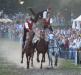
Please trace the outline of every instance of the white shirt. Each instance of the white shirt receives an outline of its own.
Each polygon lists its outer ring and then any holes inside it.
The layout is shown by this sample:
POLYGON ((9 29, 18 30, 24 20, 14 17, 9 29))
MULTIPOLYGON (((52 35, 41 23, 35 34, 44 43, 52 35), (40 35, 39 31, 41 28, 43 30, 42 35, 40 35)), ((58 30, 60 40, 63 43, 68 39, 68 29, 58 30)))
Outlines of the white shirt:
POLYGON ((54 23, 53 22, 53 19, 51 17, 50 19, 50 24, 54 23))
POLYGON ((81 43, 81 41, 78 39, 76 43, 78 49, 79 47, 80 49, 81 43))
POLYGON ((25 28, 28 29, 29 27, 27 22, 25 22, 25 28))
POLYGON ((47 17, 47 11, 44 11, 43 14, 43 19, 46 19, 47 17))
POLYGON ((74 39, 72 48, 78 48, 79 47, 79 43, 78 39, 74 39))
POLYGON ((71 48, 77 49, 77 45, 75 44, 71 46, 73 47, 71 48))

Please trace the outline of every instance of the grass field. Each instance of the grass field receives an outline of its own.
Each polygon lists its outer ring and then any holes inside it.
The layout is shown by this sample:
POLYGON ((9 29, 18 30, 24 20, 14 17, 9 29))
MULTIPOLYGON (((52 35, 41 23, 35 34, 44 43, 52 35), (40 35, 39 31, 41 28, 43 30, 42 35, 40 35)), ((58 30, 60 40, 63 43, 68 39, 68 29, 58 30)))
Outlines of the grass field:
POLYGON ((74 62, 73 64, 71 60, 64 60, 62 63, 61 68, 68 69, 81 69, 81 64, 75 65, 74 62))

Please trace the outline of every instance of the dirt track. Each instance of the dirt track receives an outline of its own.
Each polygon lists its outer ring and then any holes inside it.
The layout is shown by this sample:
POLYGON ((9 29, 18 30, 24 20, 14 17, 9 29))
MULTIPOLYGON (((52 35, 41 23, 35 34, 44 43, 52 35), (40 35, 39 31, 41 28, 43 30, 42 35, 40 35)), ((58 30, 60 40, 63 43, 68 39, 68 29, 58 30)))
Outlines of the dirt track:
MULTIPOLYGON (((2 39, 0 40, 0 51, 1 52, 3 57, 10 62, 16 64, 18 67, 23 67, 26 68, 26 57, 24 57, 24 63, 23 64, 20 63, 21 60, 21 46, 19 42, 16 42, 16 41, 10 41, 10 40, 2 39)), ((37 63, 37 61, 36 61, 36 53, 34 54, 34 67, 33 68, 40 68, 40 63, 37 63)), ((43 64, 43 66, 45 68, 48 67, 48 58, 46 54, 46 62, 43 64)), ((40 59, 41 59, 41 55, 40 55, 40 59)), ((60 64, 60 63, 59 63, 60 64)), ((32 67, 31 67, 32 68, 32 67)))

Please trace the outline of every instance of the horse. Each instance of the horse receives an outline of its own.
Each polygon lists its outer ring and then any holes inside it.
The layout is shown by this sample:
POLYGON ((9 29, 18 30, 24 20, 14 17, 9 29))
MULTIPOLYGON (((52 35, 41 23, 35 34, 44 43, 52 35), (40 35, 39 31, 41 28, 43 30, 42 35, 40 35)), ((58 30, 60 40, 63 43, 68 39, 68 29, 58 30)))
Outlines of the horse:
POLYGON ((42 54, 41 66, 40 67, 42 70, 42 63, 45 62, 45 55, 48 50, 48 43, 45 39, 45 31, 43 30, 41 31, 40 32, 40 40, 39 40, 35 43, 35 47, 37 52, 37 62, 40 62, 39 57, 40 54, 42 54))
POLYGON ((21 63, 23 63, 24 52, 25 54, 26 52, 27 65, 27 69, 29 69, 29 64, 31 59, 31 66, 33 66, 33 61, 34 51, 34 47, 32 41, 34 36, 34 32, 32 30, 28 32, 27 35, 28 39, 27 37, 24 48, 22 52, 22 58, 21 63))
POLYGON ((53 35, 53 39, 49 39, 48 42, 49 40, 48 51, 48 55, 49 63, 49 67, 51 65, 52 68, 53 66, 53 60, 55 56, 55 61, 54 65, 57 66, 58 60, 59 50, 58 43, 56 38, 54 38, 56 36, 54 36, 53 35))

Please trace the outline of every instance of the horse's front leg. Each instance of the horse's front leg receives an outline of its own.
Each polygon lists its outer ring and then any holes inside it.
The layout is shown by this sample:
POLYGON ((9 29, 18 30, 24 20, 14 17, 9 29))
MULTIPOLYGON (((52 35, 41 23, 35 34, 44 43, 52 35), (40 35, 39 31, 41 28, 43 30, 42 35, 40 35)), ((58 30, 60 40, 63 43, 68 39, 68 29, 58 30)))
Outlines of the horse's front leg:
POLYGON ((52 68, 53 66, 53 62, 52 58, 52 54, 49 50, 49 58, 48 56, 49 60, 49 67, 51 65, 52 68))
POLYGON ((37 51, 37 62, 40 62, 39 57, 39 53, 37 51))
POLYGON ((58 60, 58 54, 56 54, 55 57, 55 66, 57 66, 58 60))
POLYGON ((45 62, 45 53, 43 54, 43 58, 42 62, 45 62))
POLYGON ((32 58, 30 56, 26 56, 27 60, 27 69, 29 69, 30 58, 32 58))
POLYGON ((22 49, 22 54, 21 59, 21 63, 23 63, 23 59, 25 51, 26 50, 22 49))
POLYGON ((48 55, 49 65, 50 67, 50 60, 49 51, 47 53, 48 55))
POLYGON ((49 59, 49 67, 50 65, 53 69, 53 62, 52 55, 49 59))
POLYGON ((27 69, 29 69, 29 61, 28 56, 26 56, 27 60, 27 69))
POLYGON ((45 55, 42 54, 41 66, 40 68, 42 69, 43 57, 45 55))

